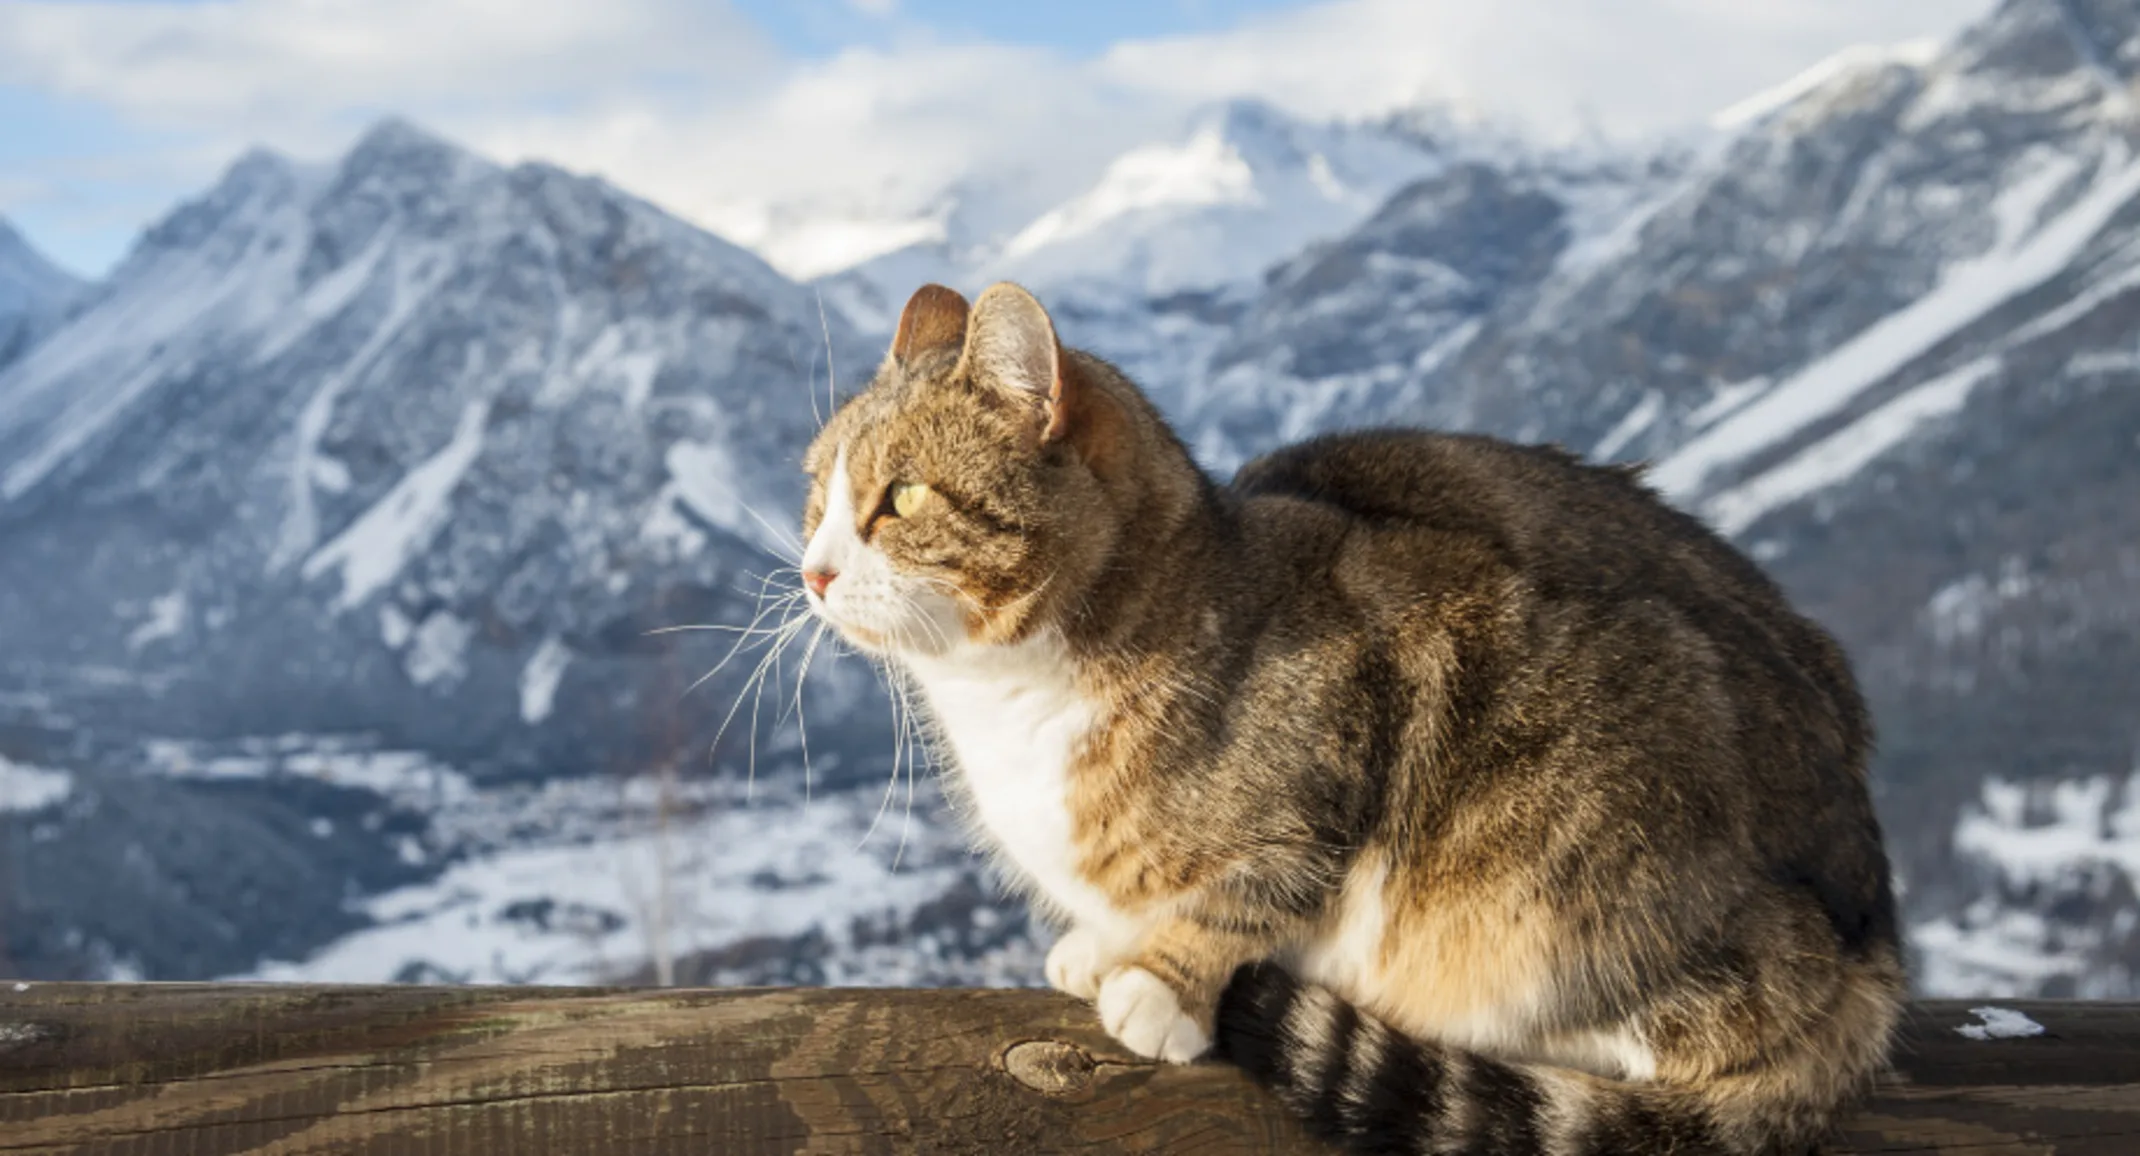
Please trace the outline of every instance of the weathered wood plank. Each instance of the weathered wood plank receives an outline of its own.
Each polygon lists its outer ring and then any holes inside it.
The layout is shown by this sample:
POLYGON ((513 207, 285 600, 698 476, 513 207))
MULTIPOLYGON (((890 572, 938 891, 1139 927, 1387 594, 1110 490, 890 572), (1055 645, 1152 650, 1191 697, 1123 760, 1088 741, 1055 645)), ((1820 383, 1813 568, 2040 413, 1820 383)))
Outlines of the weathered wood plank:
MULTIPOLYGON (((1237 1153, 1320 1152, 1272 1102, 1227 1067, 1160 1068, 1134 1060, 1105 1038, 1084 1006, 1046 992, 863 990, 636 991, 561 989, 52 984, 0 992, 0 1156, 103 1154, 721 1153, 725 1154, 926 1152, 1237 1153)), ((1829 1149, 1834 1153, 1950 1153, 1971 1156, 2132 1156, 2140 1151, 2140 1004, 2008 1003, 2047 1029, 2038 1037, 1971 1039, 1957 1029, 1978 1023, 1966 1004, 1934 1003, 1913 1007, 1894 1074, 1829 1149)))

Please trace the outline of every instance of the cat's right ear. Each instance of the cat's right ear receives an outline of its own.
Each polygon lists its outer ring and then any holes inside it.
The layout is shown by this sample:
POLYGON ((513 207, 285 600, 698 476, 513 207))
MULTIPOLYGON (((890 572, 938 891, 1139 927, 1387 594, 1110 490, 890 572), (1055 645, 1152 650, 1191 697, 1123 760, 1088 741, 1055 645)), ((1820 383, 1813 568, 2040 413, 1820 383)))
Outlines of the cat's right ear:
POLYGON ((911 296, 902 313, 891 349, 891 357, 903 368, 917 357, 939 350, 959 351, 965 342, 970 308, 964 297, 950 288, 934 283, 924 285, 911 296))

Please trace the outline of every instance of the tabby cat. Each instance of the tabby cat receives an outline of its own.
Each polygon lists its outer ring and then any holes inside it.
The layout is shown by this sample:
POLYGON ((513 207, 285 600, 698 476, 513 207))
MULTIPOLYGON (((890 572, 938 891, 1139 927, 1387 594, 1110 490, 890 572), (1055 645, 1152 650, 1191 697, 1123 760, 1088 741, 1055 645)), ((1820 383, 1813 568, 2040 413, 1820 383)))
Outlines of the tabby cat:
POLYGON ((1063 930, 1045 963, 1053 985, 1094 1002, 1106 1031, 1136 1054, 1181 1063, 1214 1052, 1269 1084, 1318 1131, 1364 1153, 1805 1153, 1884 1061, 1904 985, 1889 872, 1866 782, 1869 722, 1842 653, 1751 564, 1697 522, 1659 502, 1631 469, 1588 467, 1560 450, 1399 429, 1323 437, 1251 461, 1225 486, 1208 479, 1138 388, 1102 360, 1064 347, 1038 300, 1002 283, 972 302, 938 285, 913 296, 874 383, 841 407, 809 449, 803 576, 813 610, 921 693, 961 804, 1004 868, 1063 930))

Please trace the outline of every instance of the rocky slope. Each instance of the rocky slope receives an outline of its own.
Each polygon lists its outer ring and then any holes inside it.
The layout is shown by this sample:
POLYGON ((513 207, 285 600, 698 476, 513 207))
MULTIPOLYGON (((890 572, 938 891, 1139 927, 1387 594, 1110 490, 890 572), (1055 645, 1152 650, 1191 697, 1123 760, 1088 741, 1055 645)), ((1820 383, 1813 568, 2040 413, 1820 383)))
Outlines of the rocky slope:
MULTIPOLYGON (((151 974, 202 974, 250 967, 268 942, 303 942, 341 919, 297 919, 295 906, 339 911, 343 896, 405 875, 376 828, 321 843, 306 834, 310 820, 362 819, 364 805, 309 813, 301 793, 259 792, 261 823, 197 799, 197 785, 107 789, 148 767, 144 740, 231 741, 281 733, 355 735, 483 775, 645 773, 669 764, 704 767, 743 666, 685 694, 722 652, 712 636, 649 637, 655 627, 751 620, 760 578, 786 563, 799 491, 796 455, 826 402, 828 356, 846 370, 871 356, 805 291, 748 254, 598 182, 539 165, 502 169, 401 123, 386 123, 324 168, 253 153, 214 188, 150 228, 128 259, 58 327, 0 372, 0 757, 77 776, 58 828, 9 805, 18 909, 4 924, 15 953, 77 971, 95 956, 144 959, 151 974), (353 837, 372 849, 354 873, 265 869, 282 897, 250 899, 208 863, 226 843, 302 861, 353 837), (180 950, 149 913, 168 904, 172 919, 243 925, 217 950, 180 950), (153 860, 137 877, 108 871, 122 854, 153 860), (99 936, 76 925, 83 915, 123 924, 99 936), (194 879, 179 895, 152 880, 194 879)), ((836 707, 875 694, 867 674, 850 662, 846 677, 816 680, 810 697, 836 707)), ((818 728, 836 745, 842 717, 886 747, 882 711, 854 709, 818 728)), ((768 719, 768 758, 794 742, 768 719)), ((741 762, 743 725, 716 757, 741 762)))
POLYGON ((60 315, 84 288, 81 282, 36 251, 7 220, 0 218, 0 369, 16 358, 56 324, 60 315))
POLYGON ((242 159, 215 189, 165 218, 69 321, 0 375, 0 629, 13 643, 0 661, 13 678, 72 698, 108 686, 105 707, 127 725, 215 737, 255 728, 375 730, 389 740, 509 762, 531 749, 621 751, 668 702, 633 670, 649 627, 735 615, 746 579, 787 557, 799 477, 794 455, 826 403, 828 350, 845 366, 868 358, 814 299, 751 256, 599 183, 538 165, 503 170, 400 123, 387 123, 335 165, 311 170, 261 152, 242 159))

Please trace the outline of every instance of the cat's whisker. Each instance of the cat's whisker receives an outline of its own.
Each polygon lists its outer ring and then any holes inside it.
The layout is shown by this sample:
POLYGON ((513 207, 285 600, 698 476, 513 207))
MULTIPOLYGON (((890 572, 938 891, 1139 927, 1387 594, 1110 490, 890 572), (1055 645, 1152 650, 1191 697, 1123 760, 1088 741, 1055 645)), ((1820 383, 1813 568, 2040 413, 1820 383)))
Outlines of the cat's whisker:
POLYGON ((716 731, 710 747, 716 752, 747 698, 753 702, 747 772, 746 800, 754 796, 757 745, 756 740, 758 710, 765 678, 787 646, 808 622, 808 618, 798 615, 788 619, 746 679, 716 731))
MULTIPOLYGON (((829 323, 824 306, 822 291, 819 289, 815 291, 825 349, 828 390, 827 395, 828 414, 837 410, 836 398, 837 392, 836 359, 829 331, 829 323)), ((813 412, 815 410, 814 387, 812 392, 813 412)), ((821 429, 826 418, 819 418, 819 425, 821 429)))
POLYGON ((800 614, 786 613, 779 627, 768 630, 760 630, 760 625, 768 616, 789 611, 801 594, 797 592, 781 599, 768 608, 761 608, 747 627, 740 628, 743 632, 710 670, 696 680, 682 693, 686 696, 717 675, 747 646, 758 640, 770 640, 777 642, 781 636, 803 620, 800 614))
POLYGON ((811 799, 813 778, 807 733, 807 722, 805 706, 806 679, 813 659, 827 634, 828 627, 820 621, 806 647, 796 679, 794 695, 793 710, 797 723, 805 781, 805 798, 807 803, 811 799))
POLYGON ((768 634, 774 632, 772 628, 762 628, 717 624, 680 624, 672 626, 650 629, 644 632, 642 636, 649 637, 690 632, 709 632, 743 634, 768 634))
POLYGON ((900 677, 896 671, 886 670, 886 687, 889 693, 894 725, 894 744, 889 778, 886 790, 875 813, 857 845, 857 851, 867 843, 879 825, 895 794, 901 760, 904 750, 905 716, 906 702, 900 677))
POLYGON ((781 547, 779 551, 768 548, 762 543, 758 543, 761 550, 792 566, 798 566, 805 547, 797 532, 775 525, 738 494, 731 494, 736 503, 776 540, 775 544, 781 547))

